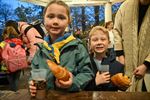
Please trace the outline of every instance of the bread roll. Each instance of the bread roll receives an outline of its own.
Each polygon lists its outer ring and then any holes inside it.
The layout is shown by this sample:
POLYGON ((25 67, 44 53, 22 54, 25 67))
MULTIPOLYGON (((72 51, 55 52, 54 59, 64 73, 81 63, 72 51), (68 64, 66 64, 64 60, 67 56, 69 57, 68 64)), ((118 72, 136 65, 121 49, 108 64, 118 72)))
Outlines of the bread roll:
POLYGON ((47 63, 53 74, 58 80, 68 81, 70 77, 69 72, 66 68, 63 67, 58 65, 54 62, 50 60, 47 60, 47 63))
POLYGON ((130 86, 130 78, 129 80, 128 76, 122 74, 124 73, 118 73, 114 75, 111 77, 111 79, 112 83, 120 88, 120 89, 125 90, 130 86))

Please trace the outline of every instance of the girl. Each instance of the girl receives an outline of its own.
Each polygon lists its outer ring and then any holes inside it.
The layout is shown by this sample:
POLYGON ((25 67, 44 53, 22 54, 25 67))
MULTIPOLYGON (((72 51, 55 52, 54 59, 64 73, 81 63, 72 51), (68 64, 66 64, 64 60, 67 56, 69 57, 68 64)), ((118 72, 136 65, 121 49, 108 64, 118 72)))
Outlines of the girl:
MULTIPOLYGON (((5 27, 3 33, 2 32, 2 37, 4 41, 0 43, 5 45, 2 45, 1 44, 3 51, 6 44, 5 42, 8 42, 11 46, 11 44, 14 45, 14 43, 13 42, 9 43, 8 41, 14 40, 17 41, 19 40, 19 36, 14 27, 8 26, 10 27, 5 27)), ((9 86, 10 90, 15 91, 19 90, 18 89, 19 82, 21 71, 22 70, 17 70, 19 71, 9 73, 7 74, 7 78, 9 82, 9 86)), ((23 44, 21 40, 17 43, 20 43, 22 46, 23 44)), ((9 55, 4 55, 6 57, 9 55)), ((4 61, 3 62, 4 64, 4 61)))
POLYGON ((109 38, 109 34, 106 28, 105 28, 101 26, 96 26, 94 27, 93 27, 89 34, 89 45, 91 56, 91 61, 93 65, 93 71, 94 71, 96 75, 95 79, 92 80, 88 85, 86 89, 89 90, 107 91, 117 91, 119 89, 118 87, 113 85, 110 80, 111 76, 116 74, 118 73, 122 73, 124 72, 124 68, 122 64, 116 61, 114 57, 112 59, 111 56, 107 55, 107 50, 110 43, 109 38))
MULTIPOLYGON (((37 45, 40 47, 40 48, 35 55, 31 64, 32 70, 38 68, 43 68, 47 69, 48 73, 47 79, 47 89, 51 89, 69 91, 79 91, 83 89, 89 81, 93 78, 93 74, 90 68, 90 60, 88 54, 88 53, 83 45, 80 40, 77 40, 73 35, 69 33, 65 33, 65 30, 68 25, 69 25, 70 21, 70 14, 69 7, 62 1, 58 1, 54 0, 49 3, 45 9, 43 14, 44 18, 44 23, 45 27, 49 34, 49 36, 45 37, 46 42, 47 40, 48 46, 43 44, 45 43, 37 45), (64 67, 66 67, 70 72, 70 79, 67 81, 63 81, 55 79, 55 78, 48 67, 46 60, 50 58, 48 54, 47 56, 46 54, 52 52, 54 51, 55 52, 50 54, 53 58, 57 64, 59 64, 64 67), (53 48, 52 51, 44 48, 53 48), (46 57, 39 55, 44 53, 46 56, 46 57), (57 47, 58 52, 56 54, 55 51, 57 47), (60 42, 61 46, 59 44, 60 42), (41 53, 40 51, 41 49, 41 53), (60 56, 59 54, 60 52, 60 56)), ((31 76, 31 80, 29 83, 29 88, 32 96, 35 96, 36 92, 36 88, 34 85, 34 81, 33 83, 32 78, 31 76)))

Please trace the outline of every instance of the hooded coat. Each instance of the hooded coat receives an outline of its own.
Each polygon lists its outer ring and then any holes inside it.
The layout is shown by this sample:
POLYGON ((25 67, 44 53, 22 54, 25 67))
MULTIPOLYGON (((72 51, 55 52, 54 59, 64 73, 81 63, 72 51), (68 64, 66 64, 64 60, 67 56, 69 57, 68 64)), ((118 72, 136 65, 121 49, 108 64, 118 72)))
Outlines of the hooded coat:
POLYGON ((49 51, 48 49, 44 47, 42 43, 38 43, 37 46, 38 44, 39 49, 36 53, 32 61, 31 66, 32 69, 47 69, 47 89, 59 90, 73 92, 79 91, 83 90, 90 80, 92 80, 93 77, 94 79, 94 75, 91 69, 91 67, 90 58, 86 49, 80 40, 76 39, 69 42, 64 45, 59 49, 60 51, 60 65, 70 71, 73 75, 73 83, 71 87, 67 89, 64 89, 64 90, 55 86, 55 78, 51 71, 46 62, 46 59, 52 59, 49 53, 49 51))

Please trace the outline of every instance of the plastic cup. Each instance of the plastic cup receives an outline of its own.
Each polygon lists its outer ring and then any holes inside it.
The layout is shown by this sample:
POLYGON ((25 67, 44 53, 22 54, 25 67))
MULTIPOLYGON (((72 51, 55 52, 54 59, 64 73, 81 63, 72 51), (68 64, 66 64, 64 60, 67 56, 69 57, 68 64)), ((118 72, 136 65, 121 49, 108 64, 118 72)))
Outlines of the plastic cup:
POLYGON ((35 96, 37 100, 42 100, 46 98, 46 85, 47 87, 46 83, 47 69, 32 69, 31 72, 31 76, 35 86, 36 86, 37 90, 36 91, 36 96, 35 96))

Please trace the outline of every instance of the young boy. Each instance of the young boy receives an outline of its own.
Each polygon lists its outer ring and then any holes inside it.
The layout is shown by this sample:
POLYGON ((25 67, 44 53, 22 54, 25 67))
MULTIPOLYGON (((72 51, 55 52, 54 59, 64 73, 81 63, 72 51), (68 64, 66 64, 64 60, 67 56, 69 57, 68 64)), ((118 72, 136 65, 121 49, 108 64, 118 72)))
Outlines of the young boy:
POLYGON ((124 73, 124 66, 120 63, 115 60, 115 57, 111 56, 109 56, 109 52, 108 54, 107 50, 110 43, 109 37, 109 33, 108 33, 107 29, 101 26, 97 26, 93 27, 89 34, 89 46, 91 58, 91 61, 93 65, 93 70, 96 76, 88 85, 86 89, 89 90, 107 91, 116 91, 120 89, 116 86, 112 84, 111 80, 111 76, 116 74, 119 73, 124 73))

